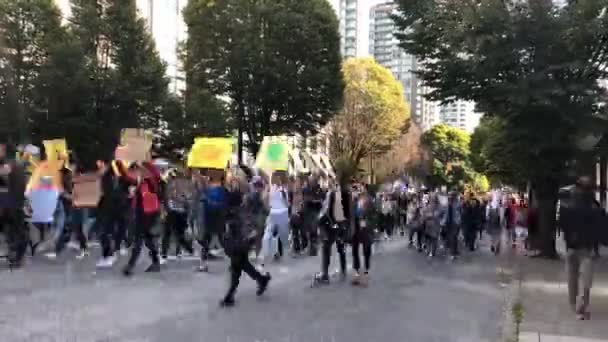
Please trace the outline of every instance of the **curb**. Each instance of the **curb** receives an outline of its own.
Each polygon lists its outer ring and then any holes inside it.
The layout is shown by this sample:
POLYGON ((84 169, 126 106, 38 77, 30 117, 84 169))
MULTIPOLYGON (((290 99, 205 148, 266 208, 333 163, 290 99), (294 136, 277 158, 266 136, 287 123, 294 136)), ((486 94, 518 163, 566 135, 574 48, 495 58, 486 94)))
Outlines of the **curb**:
POLYGON ((500 334, 498 342, 519 342, 519 324, 521 323, 516 321, 514 316, 513 309, 516 304, 521 303, 521 292, 523 279, 522 260, 509 251, 506 256, 502 258, 499 268, 499 281, 506 287, 504 294, 502 312, 502 319, 500 325, 500 334))

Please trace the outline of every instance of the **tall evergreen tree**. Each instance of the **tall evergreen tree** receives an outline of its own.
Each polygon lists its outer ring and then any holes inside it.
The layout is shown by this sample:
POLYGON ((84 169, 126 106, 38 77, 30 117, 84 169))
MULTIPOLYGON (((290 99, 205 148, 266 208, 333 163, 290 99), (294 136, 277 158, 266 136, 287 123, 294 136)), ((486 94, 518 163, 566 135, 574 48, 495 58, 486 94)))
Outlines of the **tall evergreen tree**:
MULTIPOLYGON (((203 88, 213 95, 229 98, 230 116, 235 126, 247 134, 250 151, 255 153, 263 136, 315 132, 332 117, 340 105, 343 89, 340 65, 338 23, 333 10, 326 0, 278 0, 274 1, 256 0, 250 1, 232 0, 220 1, 205 0, 201 1, 190 1, 184 12, 189 34, 186 50, 186 65, 188 92, 203 88)), ((193 98, 187 93, 186 102, 193 98)))
POLYGON ((502 158, 509 158, 512 168, 509 172, 531 183, 538 206, 540 232, 542 236, 541 250, 544 256, 555 256, 555 212, 559 187, 568 181, 569 165, 582 154, 576 142, 585 136, 606 133, 606 90, 599 86, 598 80, 607 78, 608 52, 608 0, 582 0, 559 3, 548 0, 490 0, 472 1, 450 0, 399 0, 401 14, 394 19, 403 31, 399 36, 404 49, 418 58, 425 66, 420 75, 425 84, 433 89, 430 98, 442 101, 461 99, 476 101, 482 111, 500 117, 501 141, 508 149, 502 158))

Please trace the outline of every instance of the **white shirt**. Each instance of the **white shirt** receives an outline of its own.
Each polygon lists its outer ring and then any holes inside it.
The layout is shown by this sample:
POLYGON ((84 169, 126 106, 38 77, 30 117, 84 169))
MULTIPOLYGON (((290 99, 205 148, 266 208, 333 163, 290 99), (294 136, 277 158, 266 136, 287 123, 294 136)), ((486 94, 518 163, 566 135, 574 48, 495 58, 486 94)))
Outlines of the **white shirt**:
POLYGON ((273 186, 270 192, 269 196, 270 212, 274 214, 278 214, 283 213, 288 211, 287 192, 282 189, 282 188, 277 186, 273 186))
POLYGON ((346 220, 344 216, 344 210, 342 202, 342 197, 341 190, 340 192, 339 190, 335 192, 334 203, 333 211, 334 211, 333 215, 336 221, 338 222, 342 222, 346 220))

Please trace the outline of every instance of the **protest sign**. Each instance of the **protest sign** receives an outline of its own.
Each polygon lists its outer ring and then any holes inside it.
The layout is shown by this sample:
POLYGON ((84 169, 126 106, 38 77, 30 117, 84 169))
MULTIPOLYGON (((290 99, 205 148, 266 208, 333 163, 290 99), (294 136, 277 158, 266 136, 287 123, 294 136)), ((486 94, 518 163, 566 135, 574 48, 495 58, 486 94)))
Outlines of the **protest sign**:
POLYGON ((121 141, 120 146, 117 147, 115 151, 115 160, 134 161, 142 161, 151 160, 150 151, 152 144, 152 134, 148 131, 141 129, 133 129, 124 129, 121 135, 121 141))
POLYGON ((200 168, 217 169, 222 170, 226 168, 232 154, 233 144, 234 142, 232 138, 210 138, 203 137, 199 138, 196 138, 188 157, 188 167, 193 168, 200 168))
POLYGON ((93 173, 91 174, 85 174, 77 176, 73 178, 73 203, 75 207, 82 208, 93 208, 97 207, 101 195, 98 176, 93 173))
POLYGON ((262 143, 262 145, 256 159, 256 167, 263 170, 270 171, 287 171, 289 166, 289 147, 285 138, 283 137, 265 137, 262 143))

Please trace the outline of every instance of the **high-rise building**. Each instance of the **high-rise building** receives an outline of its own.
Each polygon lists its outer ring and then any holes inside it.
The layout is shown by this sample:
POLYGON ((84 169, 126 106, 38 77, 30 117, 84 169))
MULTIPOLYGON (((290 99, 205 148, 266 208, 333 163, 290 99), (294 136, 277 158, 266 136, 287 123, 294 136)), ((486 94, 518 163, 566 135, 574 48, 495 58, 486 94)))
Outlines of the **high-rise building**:
MULTIPOLYGON (((183 20, 182 11, 188 0, 136 0, 136 3, 139 15, 146 19, 147 27, 155 42, 157 50, 162 59, 167 63, 167 75, 170 80, 170 90, 177 93, 185 88, 185 78, 183 74, 179 59, 178 49, 180 41, 186 39, 187 29, 183 20)), ((63 15, 64 19, 70 18, 70 0, 55 0, 63 15)))
POLYGON ((472 133, 479 124, 482 114, 475 112, 476 102, 459 100, 457 101, 442 105, 438 105, 438 110, 439 122, 447 125, 467 131, 468 133, 472 133))
POLYGON ((399 45, 399 41, 394 35, 399 31, 391 17, 397 10, 397 4, 393 3, 385 3, 373 6, 370 11, 369 48, 369 52, 375 59, 378 63, 391 70, 396 79, 402 83, 404 90, 404 95, 405 99, 409 105, 412 116, 416 123, 422 124, 423 99, 419 90, 419 83, 415 73, 418 67, 416 58, 406 53, 399 45))
POLYGON ((356 57, 358 55, 359 27, 358 15, 359 11, 359 0, 330 0, 330 4, 333 6, 339 21, 339 30, 341 41, 341 53, 344 58, 356 57))

